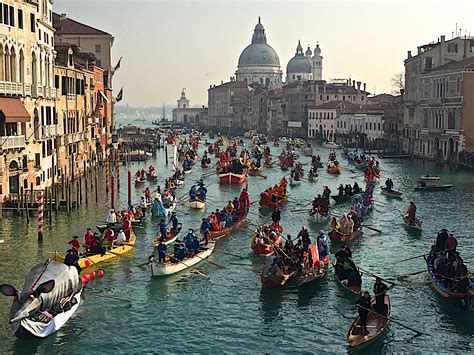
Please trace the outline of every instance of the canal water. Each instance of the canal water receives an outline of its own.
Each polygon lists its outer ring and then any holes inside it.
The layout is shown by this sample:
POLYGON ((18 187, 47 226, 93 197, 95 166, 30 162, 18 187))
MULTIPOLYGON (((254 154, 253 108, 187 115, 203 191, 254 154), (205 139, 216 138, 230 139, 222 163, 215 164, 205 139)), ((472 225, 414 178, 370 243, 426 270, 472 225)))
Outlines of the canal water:
MULTIPOLYGON (((0 353, 156 353, 160 352, 221 353, 263 353, 268 352, 295 353, 351 353, 346 344, 346 333, 356 312, 353 301, 335 281, 332 269, 322 282, 306 287, 289 286, 280 290, 261 290, 260 282, 261 261, 251 254, 250 242, 253 226, 247 222, 229 238, 220 239, 216 248, 224 252, 241 255, 243 259, 215 252, 210 259, 225 266, 221 270, 206 262, 197 266, 208 278, 189 272, 161 279, 152 279, 146 269, 135 266, 147 260, 159 220, 153 220, 136 229, 137 243, 134 251, 103 264, 105 277, 92 281, 84 293, 83 302, 74 316, 60 331, 43 340, 17 341, 11 333, 7 321, 11 300, 0 295, 0 353)), ((353 246, 353 257, 357 265, 385 278, 395 280, 397 275, 423 270, 423 259, 400 263, 396 261, 427 252, 438 230, 444 227, 454 231, 459 241, 459 249, 464 257, 473 255, 474 174, 463 171, 454 173, 436 168, 431 163, 405 160, 381 160, 383 178, 392 177, 396 188, 404 192, 403 200, 390 200, 376 191, 377 207, 366 223, 382 230, 381 234, 368 230, 353 246), (441 183, 454 183, 454 189, 446 192, 420 193, 412 191, 416 178, 427 173, 442 175, 441 183), (419 215, 424 219, 422 234, 408 233, 399 216, 411 199, 417 203, 419 215)), ((427 334, 419 337, 392 322, 386 336, 367 350, 371 353, 390 352, 443 352, 466 353, 474 351, 474 316, 448 305, 426 286, 404 287, 395 286, 391 290, 393 317, 427 334)), ((87 227, 94 227, 105 219, 110 204, 102 186, 97 204, 91 190, 88 207, 84 204, 69 215, 61 211, 46 228, 44 241, 39 245, 36 236, 36 224, 19 217, 1 217, 0 234, 0 282, 22 287, 24 276, 32 266, 52 256, 55 250, 66 250, 72 235, 83 235, 87 227)), ((306 213, 290 212, 311 200, 326 184, 336 194, 338 185, 357 182, 363 186, 363 176, 350 172, 347 162, 342 162, 343 172, 337 177, 320 172, 320 181, 313 183, 307 181, 289 190, 291 198, 282 211, 282 222, 285 232, 295 236, 302 226, 309 226, 313 240, 321 226, 310 225, 306 213)), ((240 189, 233 186, 218 186, 216 175, 206 178, 209 188, 208 201, 205 212, 190 212, 185 203, 178 207, 178 216, 185 229, 199 227, 199 219, 238 195, 240 189)), ((249 176, 249 190, 252 202, 257 200, 260 192, 279 181, 284 174, 278 167, 262 171, 267 178, 249 176)), ((164 167, 164 151, 160 150, 156 158, 131 166, 132 173, 151 164, 156 165, 161 184, 171 173, 171 165, 164 167)), ((178 190, 178 196, 186 193, 190 185, 201 177, 203 171, 198 164, 186 179, 185 187, 178 190)), ((120 195, 117 204, 126 207, 126 167, 122 167, 120 195)), ((268 220, 269 212, 260 211, 254 203, 250 220, 261 222, 268 220)), ((373 277, 363 275, 364 289, 372 290, 373 277)), ((138 201, 142 189, 133 188, 133 201, 138 201)), ((316 152, 326 159, 330 150, 318 148, 316 152)), ((309 158, 301 156, 301 160, 309 166, 309 158)), ((272 148, 272 153, 278 155, 281 148, 272 148)), ((424 280, 423 273, 412 280, 424 280)), ((474 270, 472 259, 467 264, 474 270)))

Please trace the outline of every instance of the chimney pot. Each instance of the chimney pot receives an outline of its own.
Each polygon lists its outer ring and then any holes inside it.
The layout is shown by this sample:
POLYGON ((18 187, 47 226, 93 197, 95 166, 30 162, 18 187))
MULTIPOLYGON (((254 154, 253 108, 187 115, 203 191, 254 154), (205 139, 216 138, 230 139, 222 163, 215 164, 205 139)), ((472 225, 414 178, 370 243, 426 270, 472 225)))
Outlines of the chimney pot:
POLYGON ((363 90, 365 93, 366 89, 366 83, 363 83, 363 90))
POLYGON ((361 82, 360 81, 357 81, 357 88, 360 92, 361 82))
POLYGON ((411 58, 412 57, 412 53, 410 49, 408 52, 408 58, 411 58))
POLYGON ((418 47, 417 48, 417 53, 420 54, 421 54, 422 51, 420 46, 418 47))
POLYGON ((444 43, 445 41, 445 35, 442 35, 441 38, 441 43, 444 43))
POLYGON ((67 18, 67 17, 66 13, 62 13, 60 16, 60 20, 63 21, 61 20, 66 20, 67 18))

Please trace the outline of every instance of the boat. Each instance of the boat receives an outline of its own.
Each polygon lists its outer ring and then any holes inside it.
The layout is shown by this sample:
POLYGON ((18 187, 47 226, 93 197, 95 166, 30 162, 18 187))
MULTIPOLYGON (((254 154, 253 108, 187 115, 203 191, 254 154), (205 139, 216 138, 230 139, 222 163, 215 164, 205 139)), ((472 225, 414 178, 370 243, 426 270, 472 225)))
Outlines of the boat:
POLYGON ((3 283, 0 287, 3 295, 12 297, 13 301, 10 310, 9 322, 11 329, 15 336, 21 339, 44 338, 59 330, 74 314, 80 305, 83 286, 77 270, 74 266, 67 266, 49 259, 31 268, 25 278, 25 282, 21 292, 11 285, 3 283))
POLYGON ((204 209, 206 201, 203 201, 198 198, 192 199, 190 197, 189 202, 189 207, 193 209, 204 209))
POLYGON ((277 256, 266 256, 264 260, 264 266, 260 276, 262 287, 267 288, 276 288, 284 286, 293 277, 297 275, 297 270, 292 268, 276 266, 281 257, 277 256))
MULTIPOLYGON (((363 346, 366 346, 372 343, 378 338, 385 333, 385 329, 386 330, 389 323, 391 311, 391 301, 389 296, 386 292, 385 297, 385 304, 387 308, 387 314, 384 316, 380 315, 373 311, 369 312, 367 320, 367 326, 368 334, 365 335, 361 334, 359 322, 360 320, 358 315, 351 325, 347 335, 347 341, 349 346, 355 348, 355 347, 360 348, 363 346)), ((375 297, 371 301, 371 305, 374 306, 375 304, 375 297)))
POLYGON ((417 180, 422 181, 439 181, 440 179, 441 178, 437 175, 433 175, 427 174, 422 176, 417 180))
POLYGON ((337 144, 334 142, 326 142, 321 145, 325 148, 334 149, 341 149, 343 145, 337 144))
POLYGON ((146 179, 151 182, 157 182, 158 178, 156 174, 147 172, 146 175, 146 179))
POLYGON ((319 258, 319 253, 316 245, 308 245, 308 252, 311 256, 311 260, 315 260, 312 265, 308 267, 306 261, 298 277, 297 284, 300 286, 306 284, 316 281, 326 276, 328 270, 329 262, 329 254, 323 260, 319 258))
POLYGON ((311 182, 317 182, 319 179, 319 175, 308 174, 308 180, 311 182))
MULTIPOLYGON (((177 233, 172 233, 172 231, 169 227, 167 230, 168 230, 168 239, 162 243, 166 244, 164 245, 169 245, 175 242, 180 236, 182 228, 182 223, 178 223, 177 233)), ((161 235, 162 234, 158 233, 155 238, 152 242, 151 245, 153 248, 157 246, 161 241, 161 235)))
POLYGON ((325 214, 321 214, 318 210, 313 213, 312 212, 314 211, 310 210, 309 211, 308 215, 310 221, 316 224, 322 224, 328 222, 331 217, 329 213, 325 214))
POLYGON ((159 207, 157 205, 155 208, 155 204, 153 204, 151 209, 152 217, 157 217, 161 216, 162 217, 166 217, 172 214, 172 212, 176 210, 177 203, 175 199, 169 206, 170 207, 165 207, 163 204, 163 210, 165 211, 160 211, 159 207))
POLYGON ((218 175, 220 184, 241 184, 245 182, 247 178, 247 174, 245 172, 241 174, 238 174, 230 172, 228 173, 219 173, 218 175))
POLYGON ((406 227, 410 229, 421 231, 422 229, 422 225, 423 221, 420 219, 416 217, 415 218, 415 224, 407 215, 403 216, 403 222, 405 226, 406 227))
POLYGON ((311 146, 307 146, 302 149, 302 151, 304 156, 312 156, 313 154, 313 150, 311 146))
MULTIPOLYGON (((346 290, 355 295, 360 295, 362 288, 361 286, 348 286, 348 279, 345 279, 341 280, 335 271, 335 277, 338 284, 346 290)), ((334 263, 333 265, 335 266, 336 264, 334 263)))
MULTIPOLYGON (((120 255, 122 255, 132 250, 134 247, 136 240, 136 236, 132 228, 131 233, 130 240, 122 245, 118 246, 114 246, 103 255, 99 254, 89 255, 85 256, 83 253, 78 260, 78 265, 83 269, 89 266, 97 264, 110 259, 115 258, 120 255), (90 262, 90 265, 86 266, 86 261, 88 265, 90 262)), ((65 257, 57 251, 55 251, 54 260, 58 262, 64 263, 65 257)))
POLYGON ((204 168, 209 168, 211 165, 211 163, 207 162, 203 163, 201 163, 201 167, 204 168))
POLYGON ((356 239, 363 234, 360 230, 355 230, 350 234, 344 234, 338 231, 338 230, 333 229, 328 233, 329 239, 333 242, 342 242, 342 243, 346 242, 350 242, 356 239))
POLYGON ((331 197, 335 202, 335 204, 343 204, 351 201, 352 200, 352 196, 348 195, 332 195, 331 197))
POLYGON ((421 184, 421 185, 414 187, 414 191, 421 191, 419 192, 428 191, 444 191, 452 188, 454 186, 451 184, 435 185, 431 185, 421 184))
POLYGON ((147 155, 145 151, 141 150, 135 150, 130 152, 129 151, 128 156, 130 161, 144 161, 147 159, 147 155))
POLYGON ((410 154, 392 155, 384 154, 379 154, 379 157, 383 159, 405 159, 412 158, 412 155, 410 154))
POLYGON ((301 184, 301 180, 294 180, 294 179, 290 177, 289 182, 290 186, 299 186, 301 184))
POLYGON ((257 239, 257 235, 258 231, 256 231, 252 236, 251 244, 251 248, 254 254, 254 255, 264 257, 274 255, 275 253, 273 245, 264 243, 258 240, 257 239))
POLYGON ((247 172, 249 176, 259 176, 263 170, 263 169, 261 166, 260 168, 248 169, 247 172))
POLYGON ((327 172, 330 174, 339 174, 341 173, 341 169, 340 166, 329 166, 328 164, 327 168, 327 172))
POLYGON ((194 168, 190 167, 186 169, 183 169, 184 174, 190 174, 192 171, 193 169, 194 168))
POLYGON ((185 270, 191 268, 195 265, 207 258, 214 252, 215 242, 209 242, 206 247, 201 246, 201 250, 195 255, 184 259, 183 261, 177 262, 173 261, 171 257, 167 257, 164 263, 161 263, 156 260, 152 260, 149 264, 149 269, 151 276, 155 277, 159 277, 171 275, 185 270))
MULTIPOLYGON (((271 209, 273 209, 279 207, 280 207, 286 203, 288 199, 288 192, 286 192, 286 193, 283 197, 276 201, 272 201, 268 203, 262 204, 261 200, 260 202, 259 200, 260 207, 264 208, 267 207, 271 209)), ((280 195, 279 197, 281 197, 280 195)))
POLYGON ((135 184, 136 186, 140 186, 144 184, 146 180, 145 178, 137 177, 135 179, 135 184))
POLYGON ((429 275, 431 283, 431 287, 443 298, 450 302, 452 304, 463 309, 474 310, 474 278, 470 276, 468 290, 463 292, 456 290, 450 289, 444 285, 442 281, 437 279, 433 271, 433 262, 429 258, 425 257, 428 275, 429 275))
POLYGON ((388 191, 386 187, 381 187, 382 192, 380 192, 384 195, 389 196, 387 197, 402 198, 400 197, 404 194, 403 193, 399 191, 393 190, 388 191))
POLYGON ((228 227, 218 231, 210 231, 208 236, 212 239, 218 239, 226 235, 236 228, 246 219, 248 212, 239 219, 235 221, 228 227))

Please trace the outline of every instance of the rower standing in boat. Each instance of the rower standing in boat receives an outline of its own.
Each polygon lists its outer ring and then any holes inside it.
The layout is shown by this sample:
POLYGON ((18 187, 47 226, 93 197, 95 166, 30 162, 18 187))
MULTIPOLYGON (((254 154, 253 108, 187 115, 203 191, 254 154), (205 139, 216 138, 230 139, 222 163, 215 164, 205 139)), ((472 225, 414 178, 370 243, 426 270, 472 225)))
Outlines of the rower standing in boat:
POLYGON ((72 240, 69 241, 68 244, 71 244, 72 250, 77 254, 79 253, 80 249, 80 243, 78 239, 78 236, 74 235, 72 240))
POLYGON ((176 234, 178 230, 178 226, 179 222, 175 211, 173 211, 170 219, 169 224, 171 221, 172 225, 172 232, 174 236, 176 234))
POLYGON ((64 264, 68 266, 73 266, 77 268, 79 275, 82 269, 79 265, 78 263, 79 259, 79 257, 76 252, 75 253, 73 249, 68 249, 64 260, 64 264))
POLYGON ((387 307, 385 303, 385 295, 388 290, 388 287, 383 283, 379 277, 376 277, 375 284, 374 282, 373 290, 375 298, 375 306, 374 304, 375 312, 377 313, 385 316, 387 313, 387 307))
POLYGON ((250 205, 250 198, 246 186, 241 192, 239 196, 239 202, 243 205, 242 208, 244 210, 247 212, 249 211, 250 205))
POLYGON ((317 244, 319 256, 320 259, 323 260, 329 255, 329 250, 328 239, 323 230, 320 230, 317 239, 317 244))
POLYGON ((161 240, 157 247, 156 246, 158 257, 158 262, 163 263, 165 262, 166 253, 167 247, 163 240, 161 240))
POLYGON ((391 192, 393 188, 394 184, 391 178, 388 178, 385 182, 386 190, 387 192, 391 192))
POLYGON ((301 237, 303 249, 304 253, 308 251, 308 247, 311 243, 311 240, 309 236, 308 230, 303 226, 299 233, 298 232, 297 238, 299 238, 301 237))
POLYGON ((85 234, 84 235, 84 246, 86 253, 89 249, 92 241, 93 235, 92 231, 91 233, 91 228, 87 228, 87 230, 85 234))
POLYGON ((281 212, 278 207, 275 207, 272 212, 271 217, 272 221, 275 223, 279 224, 279 223, 281 219, 281 212))
POLYGON ((369 333, 367 329, 367 319, 368 315, 371 305, 371 297, 369 292, 365 291, 363 295, 356 303, 358 307, 358 312, 360 321, 359 322, 360 329, 361 333, 361 335, 365 335, 369 334, 369 333))
POLYGON ((189 196, 191 200, 195 200, 196 198, 197 191, 196 190, 196 186, 194 185, 192 185, 190 190, 189 192, 189 196))
POLYGON ((205 241, 205 244, 203 245, 208 245, 209 233, 210 229, 210 225, 207 219, 206 218, 202 218, 202 223, 200 228, 201 234, 203 238, 201 239, 205 241))
POLYGON ((416 214, 417 208, 414 202, 412 201, 410 201, 406 212, 405 217, 408 217, 410 220, 410 225, 416 225, 416 214))
POLYGON ((129 218, 130 217, 126 217, 124 222, 122 224, 122 229, 125 234, 126 238, 127 243, 128 242, 130 241, 132 226, 131 222, 129 218))
POLYGON ((168 233, 166 226, 165 221, 166 220, 162 219, 160 221, 159 227, 161 238, 164 242, 165 241, 168 239, 167 236, 167 231, 168 233))
POLYGON ((327 187, 329 186, 324 186, 323 192, 322 194, 322 198, 325 199, 326 199, 328 205, 330 204, 330 200, 331 190, 327 187))
POLYGON ((106 218, 106 222, 108 225, 112 225, 116 223, 117 221, 116 215, 114 209, 111 209, 108 214, 106 218))

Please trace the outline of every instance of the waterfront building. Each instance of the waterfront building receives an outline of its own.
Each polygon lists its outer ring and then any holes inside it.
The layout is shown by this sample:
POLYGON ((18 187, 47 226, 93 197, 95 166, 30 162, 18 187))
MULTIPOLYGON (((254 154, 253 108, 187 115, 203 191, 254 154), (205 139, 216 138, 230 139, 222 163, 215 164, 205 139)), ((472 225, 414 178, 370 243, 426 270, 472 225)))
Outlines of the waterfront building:
POLYGON ((15 1, 4 0, 0 26, 0 181, 0 202, 8 200, 15 201, 22 189, 40 189, 50 184, 55 172, 55 140, 57 136, 56 125, 57 121, 55 109, 56 90, 54 86, 53 66, 54 62, 54 40, 52 24, 52 0, 42 1, 15 1))
POLYGON ((460 152, 469 147, 465 138, 464 124, 467 129, 471 129, 469 122, 470 106, 466 94, 471 92, 469 58, 474 57, 474 39, 467 37, 456 37, 450 40, 446 40, 445 36, 440 36, 437 42, 419 46, 416 56, 408 50, 408 57, 405 61, 405 84, 404 107, 403 146, 404 151, 419 157, 446 161, 455 156, 460 152), (463 65, 454 64, 463 61, 463 65))
POLYGON ((280 68, 280 60, 275 50, 268 44, 264 27, 261 23, 260 16, 259 18, 252 37, 252 43, 243 50, 238 61, 238 67, 236 73, 236 82, 242 81, 248 84, 255 83, 267 87, 281 87, 282 83, 282 72, 280 68))
POLYGON ((190 102, 187 98, 185 93, 185 89, 183 89, 180 97, 177 101, 177 107, 172 110, 172 114, 173 122, 182 124, 187 125, 199 126, 205 122, 207 113, 207 110, 204 106, 200 107, 190 107, 190 102))

